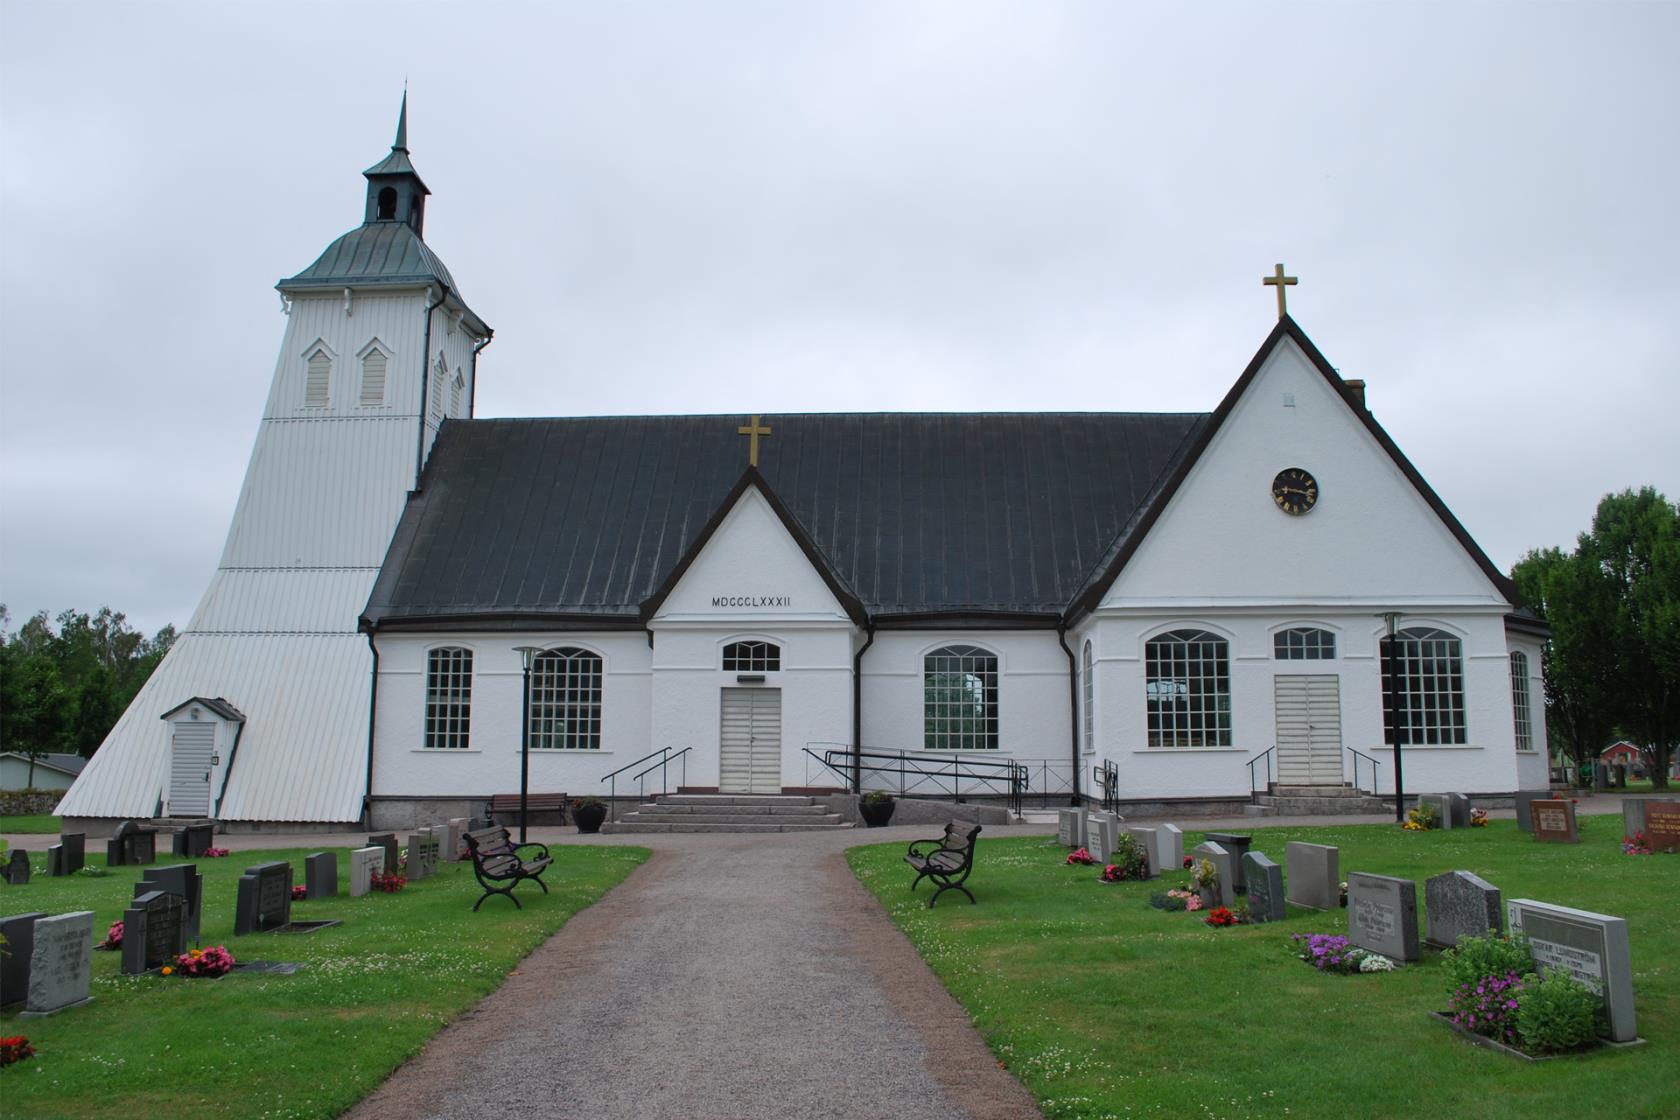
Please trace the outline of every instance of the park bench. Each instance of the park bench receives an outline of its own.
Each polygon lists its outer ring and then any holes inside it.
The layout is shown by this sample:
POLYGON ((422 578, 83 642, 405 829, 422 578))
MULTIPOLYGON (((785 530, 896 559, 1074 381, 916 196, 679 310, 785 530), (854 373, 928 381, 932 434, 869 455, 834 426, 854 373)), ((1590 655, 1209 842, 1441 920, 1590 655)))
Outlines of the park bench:
POLYGON ((911 888, 913 892, 924 877, 933 881, 939 886, 929 903, 930 909, 946 890, 957 890, 969 897, 971 903, 977 902, 971 892, 962 885, 972 870, 975 844, 982 827, 977 823, 953 821, 947 824, 943 837, 912 842, 905 860, 919 873, 911 888))
MULTIPOLYGON (((566 793, 527 793, 526 802, 527 813, 532 817, 540 813, 558 813, 558 819, 552 823, 563 825, 566 821, 568 799, 566 793)), ((487 816, 493 821, 505 823, 517 823, 520 805, 520 797, 517 793, 493 795, 489 803, 487 816)))
POLYGON ((512 892, 519 882, 528 879, 536 881, 546 895, 548 891, 540 876, 552 862, 546 846, 538 843, 514 844, 507 828, 499 827, 467 832, 464 837, 477 879, 484 891, 473 907, 475 913, 482 902, 493 894, 506 895, 522 910, 522 905, 512 892), (526 849, 537 849, 541 854, 528 860, 519 854, 526 849))

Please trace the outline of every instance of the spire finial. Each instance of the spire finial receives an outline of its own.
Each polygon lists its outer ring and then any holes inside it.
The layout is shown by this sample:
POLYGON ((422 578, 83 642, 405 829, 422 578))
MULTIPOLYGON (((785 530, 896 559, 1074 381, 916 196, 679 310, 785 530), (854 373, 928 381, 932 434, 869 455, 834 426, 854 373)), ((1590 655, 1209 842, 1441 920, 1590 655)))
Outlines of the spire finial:
POLYGON ((407 151, 406 130, 406 102, 407 94, 405 82, 395 141, 392 147, 394 151, 407 151))

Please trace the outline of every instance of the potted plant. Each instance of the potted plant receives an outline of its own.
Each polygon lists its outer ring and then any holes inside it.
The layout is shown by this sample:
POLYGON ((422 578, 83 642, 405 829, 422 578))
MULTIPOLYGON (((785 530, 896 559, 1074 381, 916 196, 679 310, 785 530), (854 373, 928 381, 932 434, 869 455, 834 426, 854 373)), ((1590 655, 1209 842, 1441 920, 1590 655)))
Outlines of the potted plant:
POLYGON ((870 791, 863 794, 859 802, 859 810, 867 827, 880 827, 888 824, 894 812, 895 806, 895 797, 883 791, 870 791))
POLYGON ((573 799, 571 803, 573 820, 581 834, 598 833, 607 815, 607 806, 598 798, 591 796, 578 799, 573 799))

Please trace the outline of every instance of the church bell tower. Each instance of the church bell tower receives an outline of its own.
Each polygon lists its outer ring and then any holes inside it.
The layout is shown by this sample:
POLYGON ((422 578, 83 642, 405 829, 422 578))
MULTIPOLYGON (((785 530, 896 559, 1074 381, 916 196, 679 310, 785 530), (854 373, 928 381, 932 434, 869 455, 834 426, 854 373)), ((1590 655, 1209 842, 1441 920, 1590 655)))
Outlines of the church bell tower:
POLYGON ((333 241, 309 267, 277 284, 288 317, 271 387, 218 569, 192 620, 61 803, 59 813, 78 818, 206 816, 229 821, 352 822, 361 816, 366 788, 372 652, 356 628, 406 500, 444 419, 471 417, 477 353, 491 340, 491 330, 465 303, 450 273, 422 238, 427 188, 410 160, 405 93, 391 152, 369 169, 363 223, 333 241), (217 698, 244 715, 243 730, 208 765, 182 760, 162 716, 194 697, 217 698))

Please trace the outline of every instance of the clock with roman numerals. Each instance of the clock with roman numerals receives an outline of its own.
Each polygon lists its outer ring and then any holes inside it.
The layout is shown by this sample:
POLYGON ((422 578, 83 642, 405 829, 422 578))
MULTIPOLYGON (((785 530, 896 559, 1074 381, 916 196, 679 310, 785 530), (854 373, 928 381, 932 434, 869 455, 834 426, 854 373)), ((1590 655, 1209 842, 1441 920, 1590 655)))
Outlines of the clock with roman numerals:
POLYGON ((1272 483, 1271 491, 1274 501, 1280 510, 1290 515, 1302 515, 1313 509, 1318 497, 1318 485, 1312 474, 1301 468, 1287 468, 1277 474, 1272 483))

